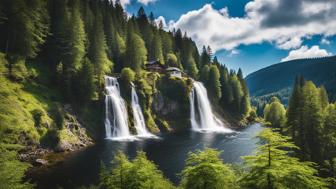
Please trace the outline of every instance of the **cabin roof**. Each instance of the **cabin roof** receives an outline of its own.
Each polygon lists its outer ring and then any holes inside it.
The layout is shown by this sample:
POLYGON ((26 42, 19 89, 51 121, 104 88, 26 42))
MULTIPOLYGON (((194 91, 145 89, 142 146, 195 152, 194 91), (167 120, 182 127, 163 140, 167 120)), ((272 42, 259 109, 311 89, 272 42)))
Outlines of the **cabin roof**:
POLYGON ((153 61, 149 61, 145 64, 147 65, 160 64, 160 61, 158 60, 151 60, 153 61))
POLYGON ((182 72, 179 68, 175 67, 170 67, 165 70, 170 71, 175 71, 182 72))

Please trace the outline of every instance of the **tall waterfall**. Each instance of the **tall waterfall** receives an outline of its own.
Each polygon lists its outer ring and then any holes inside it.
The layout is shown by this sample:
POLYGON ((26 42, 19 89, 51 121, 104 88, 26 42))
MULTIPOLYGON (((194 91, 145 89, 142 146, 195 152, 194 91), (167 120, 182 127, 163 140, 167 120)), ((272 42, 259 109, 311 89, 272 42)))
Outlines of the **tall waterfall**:
POLYGON ((138 97, 134 86, 132 86, 132 107, 134 120, 134 124, 137 132, 137 136, 140 137, 148 138, 149 137, 156 137, 147 130, 144 117, 140 106, 139 103, 138 97))
POLYGON ((105 122, 106 138, 118 140, 125 140, 132 139, 132 135, 130 133, 128 125, 128 115, 125 102, 121 96, 120 95, 120 91, 119 84, 116 78, 112 77, 105 76, 105 87, 107 94, 105 98, 105 122))
POLYGON ((201 82, 194 81, 193 84, 193 89, 189 97, 190 103, 190 113, 192 129, 195 131, 206 132, 212 131, 217 132, 222 132, 226 133, 233 132, 229 129, 224 127, 224 123, 217 118, 213 113, 212 111, 210 102, 208 98, 207 92, 205 88, 201 82))

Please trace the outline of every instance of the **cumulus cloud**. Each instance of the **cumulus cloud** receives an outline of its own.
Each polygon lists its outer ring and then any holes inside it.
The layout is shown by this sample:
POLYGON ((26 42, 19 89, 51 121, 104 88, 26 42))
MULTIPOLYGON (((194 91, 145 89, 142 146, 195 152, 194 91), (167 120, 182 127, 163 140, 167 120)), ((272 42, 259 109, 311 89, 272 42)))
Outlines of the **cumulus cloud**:
POLYGON ((295 50, 291 50, 288 55, 288 56, 284 58, 281 60, 282 62, 296 59, 307 58, 323 57, 330 56, 333 54, 328 52, 324 49, 320 49, 319 46, 315 45, 310 48, 307 46, 303 46, 300 48, 295 50))
POLYGON ((168 26, 164 17, 163 16, 159 16, 159 17, 155 19, 155 22, 158 27, 161 21, 162 24, 163 26, 163 29, 167 29, 168 27, 168 26))
POLYGON ((157 1, 158 0, 138 0, 138 2, 142 4, 147 5, 150 3, 153 3, 157 1))
POLYGON ((178 20, 169 24, 170 29, 177 28, 187 31, 188 35, 194 39, 199 47, 203 45, 210 45, 215 51, 222 49, 230 50, 234 49, 240 45, 258 44, 264 42, 269 42, 282 49, 288 49, 299 48, 302 44, 303 40, 317 34, 325 36, 331 36, 336 34, 336 1, 330 0, 253 0, 245 5, 245 17, 231 17, 226 7, 218 10, 213 8, 212 4, 205 4, 202 8, 188 12, 180 17, 178 20))

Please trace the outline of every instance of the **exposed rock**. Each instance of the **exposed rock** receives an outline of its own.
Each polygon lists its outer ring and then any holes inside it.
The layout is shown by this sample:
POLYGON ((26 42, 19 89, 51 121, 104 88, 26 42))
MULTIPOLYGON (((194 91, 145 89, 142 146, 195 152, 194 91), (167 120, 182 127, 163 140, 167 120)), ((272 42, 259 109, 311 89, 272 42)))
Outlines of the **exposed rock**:
POLYGON ((165 99, 161 93, 158 93, 154 95, 153 106, 154 111, 164 116, 166 116, 170 114, 177 113, 175 112, 179 109, 179 105, 176 101, 165 99))
POLYGON ((30 162, 34 164, 35 161, 36 163, 36 160, 51 152, 51 150, 47 149, 40 148, 36 147, 28 146, 27 147, 20 151, 18 156, 19 160, 27 162, 30 162))
POLYGON ((61 152, 78 150, 79 149, 90 145, 94 143, 93 142, 92 140, 88 135, 85 128, 80 124, 77 118, 72 111, 72 109, 70 105, 65 105, 64 108, 65 115, 64 116, 64 129, 61 130, 59 135, 59 142, 55 149, 56 152, 61 152))
POLYGON ((48 161, 43 159, 36 159, 34 163, 32 163, 36 166, 39 166, 48 165, 48 161))

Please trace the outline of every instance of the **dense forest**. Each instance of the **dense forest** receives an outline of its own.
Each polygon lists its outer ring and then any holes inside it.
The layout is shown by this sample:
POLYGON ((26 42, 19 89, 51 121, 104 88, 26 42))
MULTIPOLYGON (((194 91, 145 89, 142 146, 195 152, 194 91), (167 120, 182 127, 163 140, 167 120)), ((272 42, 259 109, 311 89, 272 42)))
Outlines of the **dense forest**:
MULTIPOLYGON (((118 76, 126 98, 131 81, 136 85, 148 128, 153 132, 164 132, 183 129, 190 126, 188 102, 192 79, 202 81, 206 86, 212 102, 223 116, 236 123, 245 125, 256 116, 250 105, 248 89, 241 70, 237 72, 229 70, 214 57, 210 47, 204 47, 199 51, 194 41, 179 29, 171 31, 164 31, 162 23, 156 23, 153 12, 147 15, 142 7, 138 10, 138 15, 128 16, 118 0, 114 3, 108 0, 2 0, 0 4, 0 79, 0 145, 1 181, 1 188, 30 188, 32 184, 20 182, 30 164, 22 162, 30 151, 41 148, 59 151, 92 142, 90 138, 97 140, 103 138, 104 84, 104 75, 118 76), (145 70, 145 64, 158 60, 163 67, 177 67, 187 74, 187 77, 179 78, 170 77, 168 74, 156 73, 145 70), (168 106, 173 101, 181 107, 169 107, 171 113, 156 107, 160 94, 168 106)), ((139 161, 143 161, 144 156, 140 154, 139 161)))

